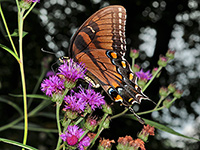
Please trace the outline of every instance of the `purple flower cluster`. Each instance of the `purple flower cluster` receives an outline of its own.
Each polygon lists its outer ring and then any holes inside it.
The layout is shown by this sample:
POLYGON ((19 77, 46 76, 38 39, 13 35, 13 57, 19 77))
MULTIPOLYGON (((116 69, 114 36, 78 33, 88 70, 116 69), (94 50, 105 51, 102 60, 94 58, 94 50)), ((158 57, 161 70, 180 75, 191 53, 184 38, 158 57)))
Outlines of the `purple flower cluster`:
POLYGON ((50 76, 49 79, 44 79, 42 83, 41 84, 41 91, 45 92, 47 96, 51 96, 52 98, 52 94, 57 93, 61 93, 61 92, 64 88, 64 80, 60 79, 58 76, 52 75, 54 76, 50 76))
POLYGON ((50 75, 48 79, 44 79, 42 83, 41 84, 41 91, 45 92, 47 96, 51 96, 52 98, 52 94, 57 93, 61 93, 64 88, 65 84, 65 81, 71 82, 75 82, 80 78, 82 78, 83 79, 85 75, 84 75, 86 71, 83 64, 79 64, 75 62, 71 59, 68 61, 64 61, 64 63, 58 68, 59 72, 55 75, 50 75))
POLYGON ((74 97, 71 93, 71 95, 65 96, 64 100, 67 105, 66 104, 64 109, 63 109, 64 111, 68 109, 69 109, 73 111, 77 111, 75 112, 82 113, 84 110, 86 105, 86 101, 82 100, 84 99, 78 98, 75 96, 74 97))
POLYGON ((79 144, 78 141, 79 139, 84 133, 83 129, 79 129, 79 127, 75 125, 73 126, 68 126, 67 131, 64 133, 60 135, 62 140, 66 142, 67 142, 68 145, 73 146, 76 144, 78 144, 78 147, 80 150, 84 150, 84 147, 86 147, 90 145, 90 139, 89 137, 85 135, 79 142, 79 144))
POLYGON ((102 107, 100 106, 105 104, 104 96, 102 96, 98 91, 97 93, 92 89, 89 88, 89 89, 84 90, 84 89, 80 87, 80 89, 79 93, 74 94, 77 95, 75 96, 80 98, 82 99, 91 106, 91 109, 94 110, 97 108, 101 108, 102 107))
POLYGON ((93 110, 97 109, 95 108, 100 108, 102 107, 100 106, 105 104, 104 95, 103 97, 100 93, 96 92, 92 89, 86 89, 86 90, 79 86, 80 90, 78 93, 73 92, 72 91, 73 95, 67 96, 64 98, 66 104, 64 110, 70 109, 70 110, 79 112, 80 113, 84 111, 84 110, 87 106, 87 103, 91 108, 93 110))
POLYGON ((58 69, 59 73, 58 71, 57 75, 61 75, 65 77, 65 79, 69 82, 76 82, 78 78, 79 79, 84 79, 86 71, 87 70, 83 68, 85 67, 82 63, 78 64, 71 59, 70 59, 67 61, 64 60, 64 63, 61 65, 60 66, 58 69))
POLYGON ((140 71, 135 73, 139 79, 146 81, 150 80, 152 78, 152 74, 151 74, 149 69, 147 72, 142 71, 144 70, 142 68, 140 71))

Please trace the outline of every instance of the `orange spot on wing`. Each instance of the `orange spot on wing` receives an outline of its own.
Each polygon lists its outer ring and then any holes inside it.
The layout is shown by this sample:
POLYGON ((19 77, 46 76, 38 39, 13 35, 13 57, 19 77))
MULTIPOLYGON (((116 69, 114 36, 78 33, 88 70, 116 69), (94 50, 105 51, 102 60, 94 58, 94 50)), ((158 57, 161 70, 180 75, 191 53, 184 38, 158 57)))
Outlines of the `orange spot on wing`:
POLYGON ((111 54, 112 58, 116 59, 117 57, 117 53, 113 52, 111 54))

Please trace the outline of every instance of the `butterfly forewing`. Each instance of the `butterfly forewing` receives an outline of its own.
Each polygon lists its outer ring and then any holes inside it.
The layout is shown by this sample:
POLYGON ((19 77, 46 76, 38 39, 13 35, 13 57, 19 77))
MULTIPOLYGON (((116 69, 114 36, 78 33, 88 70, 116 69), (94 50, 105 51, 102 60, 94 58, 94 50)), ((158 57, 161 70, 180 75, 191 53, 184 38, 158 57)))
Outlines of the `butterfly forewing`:
POLYGON ((84 23, 75 34, 70 45, 69 56, 73 57, 79 53, 87 49, 101 49, 114 50, 120 54, 124 56, 126 49, 125 32, 126 12, 123 6, 108 6, 98 11, 89 18, 84 23))

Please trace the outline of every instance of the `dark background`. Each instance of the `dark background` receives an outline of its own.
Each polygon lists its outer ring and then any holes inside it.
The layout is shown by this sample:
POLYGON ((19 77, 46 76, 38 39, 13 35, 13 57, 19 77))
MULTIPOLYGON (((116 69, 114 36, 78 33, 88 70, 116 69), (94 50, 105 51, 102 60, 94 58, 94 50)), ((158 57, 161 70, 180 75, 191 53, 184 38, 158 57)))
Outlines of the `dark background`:
MULTIPOLYGON (((180 89, 184 90, 183 97, 175 102, 171 108, 167 109, 147 115, 141 116, 164 124, 183 134, 193 137, 199 138, 200 120, 200 100, 199 96, 200 88, 200 38, 199 34, 200 22, 200 3, 196 0, 152 0, 112 0, 108 1, 104 0, 70 0, 66 1, 46 0, 41 0, 25 21, 24 30, 28 32, 24 39, 24 58, 27 92, 31 94, 42 71, 41 63, 49 54, 42 52, 41 47, 48 51, 55 52, 57 57, 64 52, 67 56, 67 49, 72 35, 79 26, 91 15, 102 7, 115 4, 124 6, 127 11, 127 24, 126 28, 127 48, 127 60, 130 61, 129 54, 129 49, 132 48, 140 49, 141 54, 139 59, 135 62, 142 66, 145 71, 157 66, 157 61, 160 54, 165 54, 168 49, 176 50, 175 59, 169 63, 167 67, 163 70, 160 78, 155 80, 145 92, 151 99, 157 102, 159 98, 158 91, 160 86, 168 86, 169 83, 175 82, 180 89)), ((0 90, 1 98, 14 102, 22 108, 23 108, 22 98, 17 98, 7 94, 21 94, 21 81, 18 63, 15 60, 10 54, 3 50, 0 50, 0 90)), ((181 138, 156 130, 155 137, 150 137, 145 146, 148 150, 166 149, 177 150, 181 149, 190 150, 197 150, 200 146, 198 142, 181 138)), ((119 118, 111 121, 110 129, 104 131, 102 137, 113 139, 117 142, 118 137, 129 135, 136 139, 138 132, 142 129, 142 125, 135 121, 123 118, 119 118)), ((40 131, 36 132, 29 131, 28 144, 41 149, 54 149, 57 141, 57 135, 40 131)), ((6 2, 2 1, 2 6, 11 34, 17 27, 17 15, 15 1, 10 0, 6 2)), ((19 117, 18 113, 11 107, 5 103, 0 102, 0 118, 1 116, 0 126, 4 126, 19 117)), ((39 126, 45 128, 56 129, 55 118, 40 116, 29 118, 30 124, 39 126)), ((21 142, 23 137, 23 130, 11 128, 0 132, 0 137, 11 139, 21 142)), ((0 43, 12 48, 8 39, 1 19, 0 20, 0 43)), ((140 111, 152 109, 154 105, 149 102, 142 102, 140 111)), ((51 104, 42 111, 51 114, 55 112, 55 104, 51 104)), ((17 149, 9 145, 0 143, 0 149, 17 149)), ((34 100, 30 106, 29 111, 39 104, 41 100, 34 100)), ((118 104, 115 104, 114 113, 122 111, 122 108, 118 108, 118 104)), ((54 55, 51 64, 55 63, 57 59, 54 55)), ((14 38, 17 47, 18 38, 14 38)), ((39 88, 36 94, 42 94, 39 88)), ((23 121, 17 125, 22 125, 23 121)))

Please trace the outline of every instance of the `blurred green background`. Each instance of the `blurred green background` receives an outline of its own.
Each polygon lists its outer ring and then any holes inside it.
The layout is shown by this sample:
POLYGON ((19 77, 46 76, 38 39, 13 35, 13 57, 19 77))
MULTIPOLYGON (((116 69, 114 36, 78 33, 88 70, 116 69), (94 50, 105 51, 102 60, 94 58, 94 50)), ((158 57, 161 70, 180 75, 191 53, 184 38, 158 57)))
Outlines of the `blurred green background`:
MULTIPOLYGON (((176 50, 175 58, 162 72, 160 78, 155 80, 145 92, 151 99, 157 102, 159 98, 158 92, 160 86, 168 86, 169 83, 175 82, 179 88, 184 90, 183 97, 175 102, 171 108, 141 116, 156 121, 168 126, 181 133, 192 137, 199 138, 200 132, 200 70, 200 2, 196 0, 108 0, 41 0, 25 21, 24 30, 29 33, 24 38, 23 46, 24 48, 24 58, 27 93, 32 93, 43 70, 41 66, 42 61, 47 57, 52 57, 53 59, 49 65, 47 70, 51 70, 51 64, 55 63, 59 56, 63 54, 67 56, 67 51, 71 37, 78 28, 88 17, 101 8, 110 5, 121 5, 125 7, 127 11, 126 33, 127 43, 127 60, 130 61, 129 54, 130 48, 140 49, 140 58, 135 61, 146 71, 157 66, 157 61, 160 54, 165 54, 168 49, 176 50), (51 52, 55 52, 56 56, 42 52, 41 48, 51 52)), ((11 122, 20 116, 13 108, 3 101, 11 101, 23 108, 22 98, 11 96, 8 94, 16 94, 20 95, 22 93, 19 66, 13 57, 1 48, 0 53, 0 118, 1 116, 0 127, 1 127, 11 122)), ((198 150, 200 146, 199 142, 182 138, 157 130, 154 137, 150 137, 148 142, 145 146, 147 150, 156 150, 160 149, 165 150, 198 150)), ((142 125, 135 121, 123 118, 117 118, 110 123, 110 129, 104 131, 101 136, 107 138, 117 141, 118 137, 129 135, 136 139, 138 132, 142 129, 142 125)), ((27 144, 42 150, 54 149, 57 141, 57 134, 40 131, 29 131, 28 142, 27 144)), ((29 119, 30 125, 51 129, 56 129, 56 123, 54 114, 56 106, 52 103, 47 107, 37 116, 29 119)), ((14 0, 8 0, 6 1, 1 1, 3 11, 11 33, 17 28, 17 8, 14 0)), ((23 136, 23 130, 20 128, 24 121, 6 130, 0 131, 0 137, 2 137, 22 142, 23 136)), ((0 18, 0 43, 5 45, 11 48, 2 20, 0 18)), ((142 102, 139 111, 149 110, 155 107, 151 102, 142 102)), ((33 109, 40 103, 41 99, 34 99, 29 108, 29 112, 33 109)), ((0 142, 0 149, 17 149, 17 148, 0 142)), ((114 113, 121 112, 124 108, 119 108, 118 104, 115 104, 114 113)), ((18 38, 14 38, 17 47, 18 38)), ((36 94, 42 94, 39 88, 36 94)))

